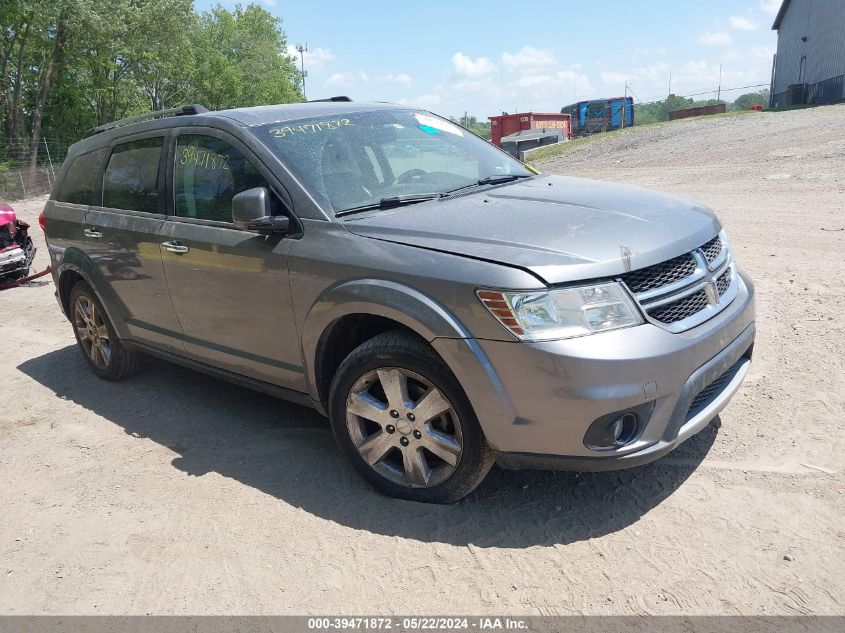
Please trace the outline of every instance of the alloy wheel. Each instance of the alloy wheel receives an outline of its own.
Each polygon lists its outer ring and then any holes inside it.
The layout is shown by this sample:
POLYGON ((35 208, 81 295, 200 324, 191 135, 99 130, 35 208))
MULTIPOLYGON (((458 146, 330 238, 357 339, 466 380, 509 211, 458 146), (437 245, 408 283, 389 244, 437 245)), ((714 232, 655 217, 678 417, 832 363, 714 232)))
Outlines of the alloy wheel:
POLYGON ((354 384, 347 397, 347 428, 353 443, 362 459, 379 474, 400 485, 413 488, 431 487, 440 484, 455 472, 460 461, 463 448, 463 435, 460 421, 454 408, 442 392, 423 376, 403 368, 390 367, 373 370, 363 376, 354 384))
POLYGON ((93 300, 89 296, 82 295, 77 298, 74 308, 74 323, 83 349, 93 364, 97 367, 104 370, 108 368, 111 358, 111 347, 108 330, 103 319, 103 316, 93 300))

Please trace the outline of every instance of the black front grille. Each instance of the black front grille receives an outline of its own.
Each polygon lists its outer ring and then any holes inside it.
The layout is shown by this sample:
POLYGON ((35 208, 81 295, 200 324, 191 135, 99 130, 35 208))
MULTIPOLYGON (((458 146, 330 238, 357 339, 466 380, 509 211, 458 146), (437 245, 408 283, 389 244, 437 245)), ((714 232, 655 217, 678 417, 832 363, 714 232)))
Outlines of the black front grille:
POLYGON ((690 404, 688 418, 710 403, 722 390, 724 386, 728 381, 733 368, 723 374, 699 392, 690 404))
POLYGON ((717 259, 721 252, 723 247, 721 239, 717 236, 701 247, 701 248, 709 265, 711 264, 717 259))
POLYGON ((654 319, 662 323, 669 324, 677 322, 695 314, 705 308, 708 304, 708 299, 705 291, 702 290, 698 292, 675 301, 650 310, 649 315, 654 319))
POLYGON ((627 273, 621 277, 623 281, 633 293, 637 294, 658 288, 680 280, 693 274, 695 270, 695 261, 689 252, 666 261, 646 268, 627 273))
POLYGON ((720 297, 724 294, 730 285, 731 281, 731 270, 729 267, 716 281, 716 286, 718 293, 720 297))

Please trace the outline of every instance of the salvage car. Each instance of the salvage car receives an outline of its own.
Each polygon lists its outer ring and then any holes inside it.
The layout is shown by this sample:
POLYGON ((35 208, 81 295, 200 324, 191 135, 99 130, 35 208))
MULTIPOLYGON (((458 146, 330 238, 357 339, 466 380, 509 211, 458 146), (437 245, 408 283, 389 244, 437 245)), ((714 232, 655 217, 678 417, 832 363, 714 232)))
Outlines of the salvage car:
POLYGON ((197 104, 98 126, 70 149, 43 214, 57 297, 92 372, 109 381, 128 377, 147 353, 315 408, 327 415, 340 448, 363 479, 389 495, 425 502, 455 502, 475 489, 495 463, 506 469, 603 470, 637 466, 661 457, 709 425, 737 391, 749 367, 755 337, 753 285, 736 264, 727 235, 713 211, 701 203, 632 186, 540 174, 457 125, 430 112, 403 106, 333 100, 210 112, 197 104))

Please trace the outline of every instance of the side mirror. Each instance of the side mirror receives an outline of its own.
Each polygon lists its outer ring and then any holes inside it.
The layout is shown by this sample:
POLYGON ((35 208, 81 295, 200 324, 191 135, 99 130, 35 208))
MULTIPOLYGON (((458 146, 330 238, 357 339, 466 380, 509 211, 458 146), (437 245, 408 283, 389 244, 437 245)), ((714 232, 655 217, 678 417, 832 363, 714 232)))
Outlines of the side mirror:
POLYGON ((282 235, 287 233, 290 225, 289 217, 271 215, 270 194, 266 188, 258 187, 241 192, 232 198, 232 212, 233 222, 238 228, 256 232, 262 235, 282 235))
POLYGON ((270 193, 265 187, 257 187, 239 193, 232 198, 232 212, 233 222, 239 229, 249 229, 249 223, 260 218, 271 215, 270 202, 270 193))

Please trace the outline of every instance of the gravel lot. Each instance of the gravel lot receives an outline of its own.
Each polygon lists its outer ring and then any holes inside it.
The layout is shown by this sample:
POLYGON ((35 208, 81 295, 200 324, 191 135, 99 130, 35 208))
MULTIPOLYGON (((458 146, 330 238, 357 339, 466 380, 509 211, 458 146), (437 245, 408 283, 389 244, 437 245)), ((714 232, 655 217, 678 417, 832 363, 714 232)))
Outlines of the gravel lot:
MULTIPOLYGON (((632 471, 599 474, 495 473, 463 504, 434 508, 385 498, 368 489, 342 460, 323 418, 313 412, 155 360, 132 380, 112 385, 97 380, 86 368, 46 279, 0 294, 3 351, 0 411, 0 614, 396 613, 623 614, 845 614, 845 493, 843 423, 845 416, 845 289, 845 105, 817 109, 684 121, 662 127, 640 128, 586 146, 541 167, 547 171, 633 183, 699 198, 720 212, 740 263, 757 282, 759 335, 749 379, 720 419, 664 460, 632 471)), ((45 199, 14 204, 33 225, 45 199)), ((39 269, 46 265, 46 250, 37 228, 39 269)))

